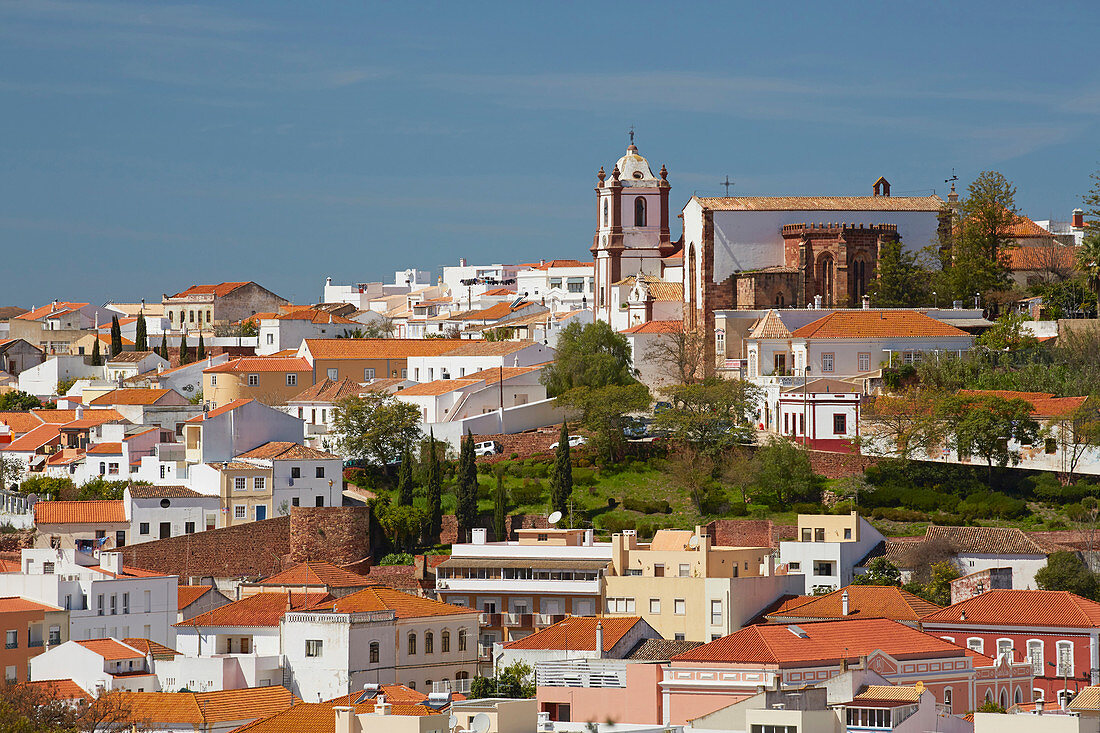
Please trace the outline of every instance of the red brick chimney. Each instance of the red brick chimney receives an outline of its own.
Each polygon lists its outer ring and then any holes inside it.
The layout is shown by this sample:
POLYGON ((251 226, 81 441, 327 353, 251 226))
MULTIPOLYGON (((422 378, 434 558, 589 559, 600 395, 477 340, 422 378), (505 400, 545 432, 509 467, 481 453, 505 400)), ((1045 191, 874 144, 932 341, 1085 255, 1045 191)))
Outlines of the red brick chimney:
POLYGON ((1083 228, 1084 224, 1083 217, 1084 213, 1082 209, 1078 208, 1073 210, 1072 219, 1072 228, 1083 228))

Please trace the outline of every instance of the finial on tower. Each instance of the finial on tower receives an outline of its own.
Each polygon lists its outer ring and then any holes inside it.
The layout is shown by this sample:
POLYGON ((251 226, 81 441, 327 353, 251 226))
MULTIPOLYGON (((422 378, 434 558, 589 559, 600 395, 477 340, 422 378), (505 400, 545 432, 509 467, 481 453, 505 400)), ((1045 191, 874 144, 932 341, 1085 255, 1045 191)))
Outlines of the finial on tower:
POLYGON ((597 174, 598 179, 601 183, 605 180, 606 176, 603 166, 601 166, 597 174))
POLYGON ((632 124, 629 131, 630 145, 634 145, 635 129, 634 124, 633 126, 632 124))
POLYGON ((620 172, 617 165, 613 168, 611 176, 613 181, 619 181, 620 172))
POLYGON ((667 170, 664 164, 662 164, 662 166, 660 170, 660 176, 662 180, 667 180, 667 170))

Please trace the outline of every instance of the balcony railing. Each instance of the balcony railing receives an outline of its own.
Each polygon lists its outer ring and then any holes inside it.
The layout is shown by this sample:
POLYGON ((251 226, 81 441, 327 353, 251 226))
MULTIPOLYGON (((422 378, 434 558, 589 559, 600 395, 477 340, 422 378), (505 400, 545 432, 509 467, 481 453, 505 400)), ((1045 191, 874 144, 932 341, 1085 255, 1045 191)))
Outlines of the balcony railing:
POLYGON ((5 647, 7 649, 14 649, 18 648, 18 643, 16 642, 6 642, 5 647))
POLYGON ((537 613, 532 615, 532 624, 535 628, 549 626, 564 620, 567 616, 564 614, 555 614, 537 613))
POLYGON ((593 660, 582 659, 569 661, 537 663, 535 669, 537 686, 593 688, 625 688, 626 663, 618 660, 593 660))
POLYGON ((493 612, 483 612, 479 614, 479 624, 482 626, 493 627, 497 627, 501 626, 501 618, 502 614, 493 612))
POLYGON ((493 649, 491 644, 489 645, 478 643, 478 657, 479 661, 492 661, 493 649))
POLYGON ((44 643, 42 639, 35 640, 29 640, 29 647, 42 647, 44 643))
POLYGON ((472 681, 472 678, 459 679, 442 681, 437 681, 433 683, 433 692, 438 693, 456 693, 465 694, 469 693, 472 681))

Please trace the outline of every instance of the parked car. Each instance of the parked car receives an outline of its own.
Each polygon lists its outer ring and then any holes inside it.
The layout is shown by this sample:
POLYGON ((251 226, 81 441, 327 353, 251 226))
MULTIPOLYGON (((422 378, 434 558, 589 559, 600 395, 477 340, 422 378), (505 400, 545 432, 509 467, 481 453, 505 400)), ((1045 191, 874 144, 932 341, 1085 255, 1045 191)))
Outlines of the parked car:
POLYGON ((650 422, 643 418, 629 417, 624 421, 623 434, 627 439, 638 440, 646 438, 650 436, 650 422))
POLYGON ((482 457, 496 455, 502 452, 502 446, 496 441, 485 441, 474 444, 475 456, 482 457))
POLYGON ((655 416, 668 409, 672 409, 672 404, 667 401, 658 401, 655 405, 653 411, 654 416, 655 416))
MULTIPOLYGON (((578 447, 588 442, 586 437, 579 435, 570 435, 568 438, 568 445, 572 448, 578 447)), ((560 441, 556 441, 548 447, 551 450, 557 450, 560 441)))

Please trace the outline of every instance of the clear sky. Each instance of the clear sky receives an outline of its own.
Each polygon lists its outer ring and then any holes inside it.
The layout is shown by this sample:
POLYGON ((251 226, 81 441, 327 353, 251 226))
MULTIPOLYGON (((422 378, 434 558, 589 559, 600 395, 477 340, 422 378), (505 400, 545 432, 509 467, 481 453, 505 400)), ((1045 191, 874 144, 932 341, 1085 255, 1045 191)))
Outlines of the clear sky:
POLYGON ((338 282, 390 280, 398 267, 438 268, 464 257, 476 262, 588 257, 595 220, 594 173, 623 154, 630 125, 655 170, 667 164, 675 210, 693 193, 717 195, 727 174, 734 194, 865 194, 882 174, 897 193, 943 193, 953 168, 966 184, 981 170, 999 170, 1018 186, 1017 203, 1031 217, 1068 219, 1100 164, 1099 3, 1017 2, 824 3, 516 2, 499 3, 119 2, 44 0, 0 4, 0 304, 40 305, 50 300, 158 299, 197 282, 252 279, 297 302, 317 300, 326 274, 338 282))

